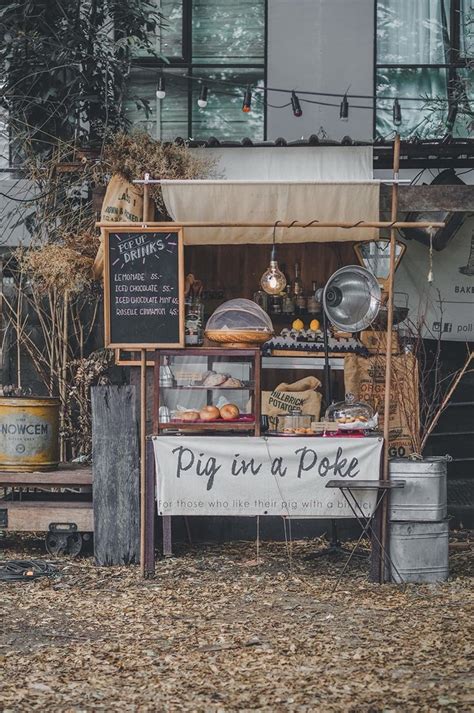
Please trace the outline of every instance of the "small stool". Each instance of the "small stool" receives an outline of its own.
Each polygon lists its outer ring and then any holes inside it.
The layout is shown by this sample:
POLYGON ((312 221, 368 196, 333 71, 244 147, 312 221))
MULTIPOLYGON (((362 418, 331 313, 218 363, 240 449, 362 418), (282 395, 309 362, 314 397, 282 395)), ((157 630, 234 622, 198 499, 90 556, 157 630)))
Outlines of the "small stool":
POLYGON ((340 574, 333 591, 336 590, 343 575, 356 552, 364 536, 369 536, 369 529, 380 548, 382 557, 387 561, 397 574, 403 584, 401 576, 381 542, 373 529, 371 528, 379 509, 387 495, 389 491, 399 488, 403 488, 407 482, 403 480, 392 481, 378 480, 356 480, 351 482, 347 482, 340 480, 331 480, 326 483, 326 488, 338 488, 344 497, 362 530, 361 534, 351 552, 340 574), (357 491, 377 491, 377 496, 375 505, 371 516, 364 513, 357 500, 354 493, 357 491))

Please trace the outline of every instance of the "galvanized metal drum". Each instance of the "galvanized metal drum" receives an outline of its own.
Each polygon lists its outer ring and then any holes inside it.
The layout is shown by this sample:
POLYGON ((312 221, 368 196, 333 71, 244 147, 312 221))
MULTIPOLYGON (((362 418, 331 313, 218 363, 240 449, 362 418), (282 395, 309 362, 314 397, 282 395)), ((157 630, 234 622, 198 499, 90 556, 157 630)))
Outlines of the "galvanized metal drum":
POLYGON ((437 521, 444 520, 447 516, 447 457, 430 457, 417 462, 406 459, 394 459, 389 462, 390 480, 394 481, 405 480, 405 486, 392 491, 390 497, 389 519, 395 521, 437 521))
POLYGON ((448 551, 449 522, 447 519, 441 522, 390 522, 390 556, 395 568, 391 568, 392 581, 399 583, 403 581, 409 583, 430 583, 444 581, 449 577, 448 551))
POLYGON ((55 469, 59 462, 59 399, 53 398, 0 398, 0 471, 46 471, 55 469))

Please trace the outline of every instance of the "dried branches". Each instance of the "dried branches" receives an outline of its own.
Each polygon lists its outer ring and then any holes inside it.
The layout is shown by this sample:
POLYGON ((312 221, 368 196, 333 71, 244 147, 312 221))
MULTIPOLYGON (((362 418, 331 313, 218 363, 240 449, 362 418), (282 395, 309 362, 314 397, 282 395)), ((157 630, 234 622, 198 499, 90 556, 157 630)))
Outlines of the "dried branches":
MULTIPOLYGON (((213 174, 215 161, 207 155, 191 150, 185 145, 156 141, 146 133, 137 131, 129 134, 120 132, 110 137, 104 147, 101 164, 97 167, 96 177, 101 178, 101 172, 118 173, 130 182, 134 179, 143 177, 144 173, 148 172, 152 178, 167 179, 195 179, 208 177, 213 174)), ((160 210, 164 209, 159 184, 150 188, 151 195, 160 210)))
MULTIPOLYGON (((416 322, 408 321, 404 327, 402 340, 405 351, 413 356, 412 362, 407 362, 407 367, 415 371, 419 383, 418 394, 402 388, 396 391, 398 398, 398 404, 410 426, 410 436, 412 440, 413 452, 421 456, 426 446, 428 438, 434 429, 464 375, 468 372, 474 358, 474 354, 468 349, 465 360, 463 365, 452 373, 445 375, 443 367, 441 334, 437 335, 436 339, 426 339, 427 327, 424 319, 422 315, 416 322), (419 400, 419 416, 415 413, 414 402, 419 400)), ((415 374, 394 373, 394 377, 400 384, 407 379, 414 378, 415 374)), ((440 299, 439 306, 442 320, 442 303, 440 299)))

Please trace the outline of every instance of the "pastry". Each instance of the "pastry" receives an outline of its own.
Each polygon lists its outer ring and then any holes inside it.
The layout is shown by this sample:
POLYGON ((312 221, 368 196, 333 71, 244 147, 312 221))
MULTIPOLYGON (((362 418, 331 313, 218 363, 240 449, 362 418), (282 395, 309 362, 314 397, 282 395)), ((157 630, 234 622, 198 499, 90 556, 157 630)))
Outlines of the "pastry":
POLYGON ((242 382, 238 379, 234 377, 230 376, 221 384, 221 388, 238 387, 242 387, 242 382))
POLYGON ((200 420, 205 421, 210 421, 215 420, 220 418, 220 413, 217 407, 211 405, 207 405, 200 410, 199 415, 200 420))
POLYGON ((199 412, 191 410, 189 411, 185 411, 181 414, 180 415, 180 420, 190 422, 194 422, 199 420, 199 412))
POLYGON ((239 408, 234 404, 226 404, 220 408, 220 415, 222 419, 226 420, 230 420, 238 418, 240 414, 239 408))
POLYGON ((229 378, 227 374, 223 374, 215 372, 210 372, 203 381, 203 385, 207 387, 219 387, 229 378))

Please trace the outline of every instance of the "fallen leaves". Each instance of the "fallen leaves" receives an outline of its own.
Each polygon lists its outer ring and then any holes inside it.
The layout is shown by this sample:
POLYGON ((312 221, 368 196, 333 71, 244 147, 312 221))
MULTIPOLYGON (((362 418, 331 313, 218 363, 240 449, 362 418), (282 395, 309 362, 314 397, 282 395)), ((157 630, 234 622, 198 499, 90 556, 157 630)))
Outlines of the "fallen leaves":
MULTIPOLYGON (((0 665, 4 680, 1 696, 4 711, 56 710, 71 713, 95 711, 153 712, 159 710, 208 711, 250 710, 347 711, 354 713, 401 711, 460 711, 469 710, 468 678, 472 656, 468 625, 473 596, 468 574, 472 551, 455 550, 451 562, 454 576, 447 584, 400 587, 389 585, 377 586, 366 581, 367 562, 356 562, 334 595, 331 591, 344 560, 306 559, 322 542, 293 542, 290 562, 284 543, 262 543, 257 567, 253 542, 186 548, 174 559, 157 561, 156 579, 143 581, 137 567, 96 568, 90 558, 77 561, 59 560, 60 577, 56 580, 2 585, 0 606, 5 612, 0 639, 0 665)), ((21 541, 1 552, 4 558, 19 558, 21 541)), ((24 546, 31 556, 32 541, 26 538, 24 546)))

